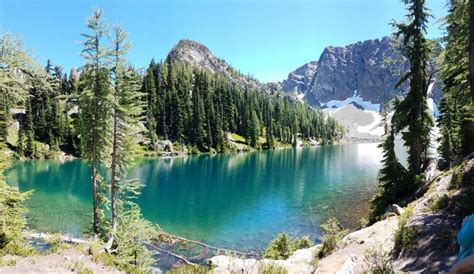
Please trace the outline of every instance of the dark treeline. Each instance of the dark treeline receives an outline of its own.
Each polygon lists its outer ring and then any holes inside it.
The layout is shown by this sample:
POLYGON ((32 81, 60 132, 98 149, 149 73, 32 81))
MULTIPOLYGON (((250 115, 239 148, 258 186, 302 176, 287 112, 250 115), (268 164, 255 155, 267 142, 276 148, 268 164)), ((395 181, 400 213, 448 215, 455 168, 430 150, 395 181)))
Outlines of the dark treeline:
POLYGON ((46 85, 32 85, 30 89, 24 106, 25 114, 19 129, 19 137, 17 145, 17 151, 19 155, 31 158, 39 158, 44 157, 45 150, 38 142, 47 144, 52 152, 57 152, 60 148, 69 152, 73 151, 76 135, 72 122, 72 118, 68 114, 73 107, 70 100, 65 100, 67 95, 77 92, 77 79, 71 76, 68 78, 67 74, 63 72, 60 66, 53 66, 50 60, 48 60, 45 69, 46 81, 46 85))
MULTIPOLYGON (((176 144, 187 145, 190 152, 214 150, 218 152, 224 152, 233 149, 228 140, 228 133, 235 133, 245 138, 249 147, 270 149, 282 144, 296 145, 296 138, 317 141, 324 144, 334 142, 342 137, 344 130, 334 119, 325 117, 321 111, 295 101, 280 93, 242 88, 228 79, 201 69, 194 69, 184 64, 171 62, 157 63, 152 61, 142 77, 141 89, 146 103, 146 111, 143 115, 147 131, 143 144, 153 151, 157 140, 171 140, 176 144)), ((60 150, 80 156, 80 144, 78 119, 80 107, 77 99, 84 89, 84 73, 73 69, 69 75, 63 72, 61 66, 54 66, 49 59, 45 68, 47 85, 32 85, 24 105, 25 112, 21 119, 17 151, 20 156, 31 158, 54 157, 54 153, 60 150), (44 144, 48 145, 49 149, 44 148, 44 144)))
POLYGON ((220 152, 228 149, 227 133, 235 133, 246 138, 249 145, 255 148, 262 146, 269 148, 275 147, 276 143, 295 144, 297 136, 307 140, 313 138, 324 143, 329 143, 341 137, 343 132, 342 128, 331 118, 326 119, 321 112, 306 105, 295 102, 285 97, 258 90, 251 90, 238 86, 227 79, 200 69, 193 69, 186 65, 172 62, 158 63, 152 61, 147 70, 143 83, 142 92, 147 94, 147 125, 152 143, 157 139, 166 139, 195 146, 201 151, 207 151, 214 149, 220 152), (261 143, 258 138, 263 138, 261 143))

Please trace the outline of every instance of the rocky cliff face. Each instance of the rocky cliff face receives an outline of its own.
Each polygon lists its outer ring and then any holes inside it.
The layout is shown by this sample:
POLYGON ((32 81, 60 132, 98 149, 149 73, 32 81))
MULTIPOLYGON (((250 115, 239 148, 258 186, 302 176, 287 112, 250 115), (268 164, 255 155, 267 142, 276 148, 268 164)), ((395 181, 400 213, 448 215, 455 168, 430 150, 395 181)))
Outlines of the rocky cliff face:
POLYGON ((262 89, 264 85, 260 83, 255 79, 249 76, 244 75, 236 70, 222 59, 215 56, 212 53, 206 46, 191 40, 184 39, 179 41, 175 47, 168 53, 167 60, 173 61, 187 64, 195 68, 205 69, 213 73, 216 73, 225 77, 242 86, 248 86, 252 88, 262 89))
POLYGON ((312 61, 298 68, 294 71, 289 74, 287 79, 281 83, 281 87, 284 91, 291 92, 295 92, 299 94, 306 92, 310 86, 311 81, 316 71, 318 63, 317 61, 312 61))
MULTIPOLYGON (((305 93, 306 100, 311 104, 329 107, 338 107, 345 104, 352 103, 365 109, 378 109, 380 103, 386 102, 398 94, 402 94, 406 89, 406 85, 396 91, 394 87, 401 77, 409 68, 409 64, 392 44, 389 36, 384 38, 359 42, 343 47, 329 47, 325 48, 318 61, 307 64, 290 73, 287 80, 283 81, 282 87, 284 91, 305 93)), ((440 85, 436 84, 433 88, 433 97, 437 103, 441 93, 440 85)))

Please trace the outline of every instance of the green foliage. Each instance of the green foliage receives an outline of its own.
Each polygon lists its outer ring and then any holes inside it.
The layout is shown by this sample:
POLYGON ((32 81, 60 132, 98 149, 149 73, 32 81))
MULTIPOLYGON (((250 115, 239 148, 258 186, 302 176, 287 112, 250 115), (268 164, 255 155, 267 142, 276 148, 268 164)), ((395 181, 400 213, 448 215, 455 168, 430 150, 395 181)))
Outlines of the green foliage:
POLYGON ((278 264, 266 263, 259 263, 258 266, 258 273, 267 274, 287 274, 288 272, 284 266, 276 265, 278 264))
POLYGON ((320 259, 319 254, 319 250, 314 250, 312 254, 312 258, 311 259, 310 264, 315 270, 319 264, 320 259))
POLYGON ((348 230, 344 230, 342 226, 337 219, 333 218, 329 218, 325 223, 320 226, 324 231, 323 237, 322 239, 323 245, 318 254, 318 258, 322 258, 330 254, 337 246, 339 242, 348 232, 348 230))
POLYGON ((238 142, 247 144, 254 148, 259 148, 263 144, 268 148, 274 147, 277 142, 285 144, 293 144, 295 134, 299 136, 304 140, 311 138, 322 141, 322 143, 330 143, 342 137, 344 129, 331 118, 325 119, 322 112, 305 105, 294 102, 281 95, 276 96, 257 90, 243 89, 238 85, 225 78, 205 70, 194 69, 184 64, 171 62, 159 63, 152 61, 149 66, 142 83, 142 92, 147 94, 147 112, 146 125, 150 131, 150 142, 158 138, 187 143, 197 147, 201 152, 207 152, 213 149, 218 152, 228 151, 227 133, 237 134, 245 139, 233 138, 238 142))
POLYGON ((394 148, 395 148, 395 132, 393 129, 389 129, 386 135, 384 142, 378 146, 383 150, 383 161, 382 159, 383 166, 379 173, 379 183, 378 192, 372 200, 370 206, 369 223, 373 223, 379 220, 384 213, 387 207, 392 204, 397 204, 406 194, 411 192, 416 185, 409 179, 407 171, 403 165, 401 165, 396 156, 394 148))
POLYGON ((50 246, 46 253, 48 254, 55 253, 60 250, 66 249, 70 246, 64 242, 61 237, 61 234, 51 234, 53 235, 49 235, 44 239, 46 243, 48 243, 50 246))
POLYGON ((295 250, 300 249, 309 248, 313 246, 314 244, 310 238, 308 237, 310 236, 304 236, 300 239, 295 239, 293 243, 295 250))
POLYGON ((152 254, 147 248, 145 244, 150 241, 155 233, 155 228, 147 221, 143 220, 138 206, 134 205, 131 209, 121 211, 118 220, 119 220, 117 229, 115 236, 114 246, 116 253, 114 260, 114 263, 122 269, 128 272, 145 272, 151 266, 154 261, 152 254))
MULTIPOLYGON (((137 73, 131 69, 125 68, 126 62, 124 56, 129 50, 131 46, 127 39, 127 33, 120 28, 117 24, 114 28, 114 34, 112 55, 114 61, 114 65, 112 69, 114 78, 111 104, 112 114, 112 148, 110 169, 111 171, 110 190, 111 198, 111 210, 112 216, 111 220, 112 232, 114 234, 117 224, 118 212, 120 203, 126 203, 126 201, 120 201, 120 198, 126 198, 128 194, 120 192, 129 191, 136 191, 136 189, 131 190, 122 184, 127 184, 126 175, 126 170, 135 163, 138 150, 138 146, 137 142, 140 131, 138 126, 143 110, 144 104, 142 100, 143 95, 140 91, 140 79, 137 73)), ((134 188, 141 187, 137 184, 134 188)))
POLYGON ((440 164, 441 168, 448 168, 459 162, 464 156, 474 151, 474 115, 474 106, 470 94, 470 90, 468 78, 469 74, 469 54, 465 54, 469 51, 469 0, 449 1, 449 12, 445 19, 445 23, 447 34, 444 38, 446 46, 441 55, 440 62, 440 74, 443 81, 443 95, 439 107, 441 114, 438 120, 442 135, 439 150, 442 157, 440 164))
POLYGON ((12 259, 8 259, 0 258, 0 267, 3 266, 15 266, 17 262, 15 261, 17 260, 12 259))
POLYGON ((81 156, 86 159, 91 161, 92 167, 91 172, 93 195, 93 223, 92 230, 95 235, 101 233, 100 221, 104 215, 103 210, 105 206, 104 201, 106 201, 105 194, 100 191, 107 188, 100 186, 102 179, 98 167, 101 163, 105 163, 109 159, 111 134, 110 124, 111 114, 111 93, 108 58, 109 52, 107 48, 103 46, 103 41, 107 34, 108 28, 101 9, 95 9, 87 22, 90 34, 81 34, 84 37, 82 55, 85 59, 84 76, 81 80, 82 89, 79 98, 79 106, 81 110, 79 118, 79 126, 81 145, 81 156))
POLYGON ((310 240, 308 236, 304 236, 303 238, 299 239, 291 239, 287 233, 279 233, 269 244, 266 250, 263 255, 266 258, 278 260, 279 259, 287 259, 292 253, 298 249, 309 248, 315 244, 310 240))
POLYGON ((394 249, 397 251, 408 250, 412 248, 417 244, 418 232, 416 228, 412 226, 407 226, 408 220, 412 216, 413 212, 413 207, 407 207, 402 215, 399 217, 397 230, 395 231, 394 240, 394 245, 395 243, 394 249))
POLYGON ((184 264, 172 269, 166 272, 168 274, 186 274, 190 273, 199 274, 205 274, 209 273, 211 269, 210 268, 206 266, 196 265, 190 265, 184 264))
POLYGON ((406 17, 407 22, 393 24, 396 30, 395 37, 401 40, 401 50, 403 55, 407 58, 410 63, 410 69, 400 80, 397 84, 397 89, 403 83, 409 81, 409 90, 405 97, 400 101, 396 101, 394 105, 394 114, 392 118, 392 122, 396 133, 402 132, 402 138, 409 149, 409 154, 408 158, 410 174, 420 174, 426 166, 428 159, 427 151, 430 140, 429 135, 433 122, 429 113, 427 102, 427 93, 433 76, 429 69, 430 49, 430 45, 427 39, 425 38, 427 21, 429 16, 423 0, 407 0, 403 2, 407 5, 408 13, 406 17), (407 128, 409 130, 401 132, 407 128))
POLYGON ((104 251, 102 245, 98 246, 95 246, 90 248, 92 251, 92 260, 96 262, 100 262, 107 266, 114 267, 116 267, 115 260, 115 256, 104 251))
POLYGON ((452 172, 452 179, 450 185, 450 189, 462 189, 458 196, 450 201, 450 206, 452 205, 454 207, 456 214, 462 218, 471 214, 474 212, 474 203, 471 202, 474 200, 474 175, 473 177, 474 170, 465 164, 468 162, 464 162, 464 163, 460 165, 453 168, 450 172, 452 172))
POLYGON ((45 72, 23 47, 21 40, 17 37, 6 33, 0 33, 0 63, 2 64, 0 68, 0 142, 6 141, 8 131, 8 127, 11 119, 10 110, 13 105, 23 103, 27 96, 27 91, 33 87, 40 87, 46 90, 50 89, 50 85, 46 80, 45 72))
POLYGON ((84 263, 85 262, 79 261, 77 261, 70 265, 69 264, 68 269, 71 271, 78 274, 93 274, 93 273, 92 269, 88 268, 84 263))
POLYGON ((446 194, 445 194, 437 200, 432 204, 431 208, 433 211, 437 211, 442 210, 448 207, 450 200, 449 196, 446 194))
POLYGON ((12 187, 6 183, 3 173, 9 162, 8 156, 3 143, 0 143, 0 193, 3 195, 0 195, 0 250, 5 253, 23 254, 25 251, 23 247, 24 245, 23 231, 26 225, 26 220, 25 215, 27 211, 26 207, 24 205, 25 201, 31 196, 32 192, 19 192, 18 188, 12 187))
POLYGON ((290 239, 287 233, 280 233, 270 242, 263 256, 266 258, 279 260, 277 259, 287 259, 292 253, 293 252, 292 248, 292 244, 290 239))
POLYGON ((365 273, 382 274, 390 274, 395 273, 394 269, 393 269, 390 256, 390 252, 386 252, 382 250, 382 246, 378 248, 373 248, 368 250, 364 256, 364 261, 366 265, 365 273))

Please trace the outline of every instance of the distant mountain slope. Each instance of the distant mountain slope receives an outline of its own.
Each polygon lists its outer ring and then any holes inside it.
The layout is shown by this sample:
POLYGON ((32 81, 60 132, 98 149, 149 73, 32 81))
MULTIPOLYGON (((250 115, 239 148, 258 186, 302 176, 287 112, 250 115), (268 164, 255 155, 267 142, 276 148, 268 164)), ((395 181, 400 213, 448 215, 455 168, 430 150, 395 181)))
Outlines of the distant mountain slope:
POLYGON ((284 91, 300 93, 305 93, 308 88, 315 73, 317 68, 318 62, 316 61, 312 61, 298 68, 294 71, 289 74, 287 79, 281 83, 281 87, 284 91))
MULTIPOLYGON (((281 86, 284 91, 304 93, 307 101, 311 104, 326 107, 338 107, 351 103, 360 105, 365 109, 377 110, 381 103, 387 102, 397 94, 402 94, 407 85, 396 91, 394 87, 400 78, 409 68, 409 64, 393 46, 389 37, 383 37, 382 39, 368 40, 343 47, 326 47, 317 62, 308 63, 289 74, 287 79, 283 81, 281 86)), ((433 86, 433 97, 436 103, 441 95, 441 88, 439 82, 433 86)))
POLYGON ((222 59, 217 57, 205 46, 197 42, 187 39, 183 39, 178 42, 176 46, 174 46, 168 54, 167 59, 173 61, 187 64, 195 68, 200 68, 205 69, 229 79, 243 87, 248 86, 252 88, 262 89, 266 86, 250 76, 244 75, 236 70, 222 59))

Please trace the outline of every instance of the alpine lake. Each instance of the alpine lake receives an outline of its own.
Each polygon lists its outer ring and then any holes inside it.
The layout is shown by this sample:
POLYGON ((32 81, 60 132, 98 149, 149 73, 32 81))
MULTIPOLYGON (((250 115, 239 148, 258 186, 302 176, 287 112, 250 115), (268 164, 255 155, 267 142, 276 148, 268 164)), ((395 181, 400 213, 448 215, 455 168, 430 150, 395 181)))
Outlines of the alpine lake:
MULTIPOLYGON (((170 158, 144 158, 129 173, 130 178, 139 178, 145 185, 137 201, 145 218, 156 224, 169 233, 224 248, 245 251, 261 251, 277 233, 285 231, 294 237, 308 236, 317 243, 321 236, 320 224, 334 216, 347 228, 357 229, 360 219, 368 216, 368 202, 377 190, 377 175, 381 165, 382 153, 375 143, 361 144, 332 145, 306 148, 292 148, 253 152, 190 156, 170 158)), ((92 216, 92 201, 89 162, 82 160, 29 160, 15 162, 6 173, 8 184, 18 186, 21 191, 35 190, 28 203, 28 226, 35 230, 45 232, 59 232, 75 236, 90 231, 92 216)))

